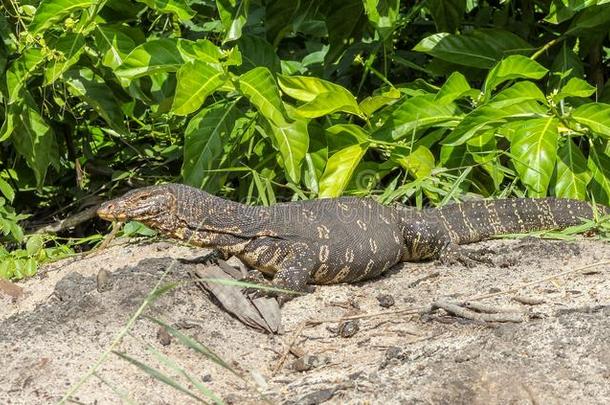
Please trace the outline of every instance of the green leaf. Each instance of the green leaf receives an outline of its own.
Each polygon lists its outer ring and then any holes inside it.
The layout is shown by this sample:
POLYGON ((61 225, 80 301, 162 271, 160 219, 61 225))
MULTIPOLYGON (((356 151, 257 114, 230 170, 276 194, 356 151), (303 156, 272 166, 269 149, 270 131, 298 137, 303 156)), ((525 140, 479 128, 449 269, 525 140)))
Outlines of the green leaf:
POLYGON ((466 5, 466 0, 428 0, 426 4, 429 10, 436 27, 436 30, 440 32, 455 32, 463 18, 466 5))
POLYGON ((522 54, 531 52, 534 48, 518 36, 510 32, 497 29, 477 29, 461 35, 456 35, 445 33, 439 33, 428 36, 419 42, 413 49, 445 61, 456 64, 480 68, 490 68, 498 61, 508 54, 517 53, 522 54))
POLYGON ((313 101, 318 95, 328 92, 333 93, 347 92, 351 97, 351 93, 341 86, 335 84, 315 77, 297 76, 292 76, 278 75, 278 82, 282 91, 294 99, 305 102, 313 101))
POLYGON ((304 183, 309 190, 319 193, 319 180, 323 173, 328 157, 328 147, 324 130, 321 125, 313 122, 308 126, 309 140, 309 150, 305 157, 306 167, 304 174, 304 183))
POLYGON ((451 103, 444 105, 435 100, 435 95, 427 94, 408 98, 395 109, 392 112, 381 127, 372 134, 375 139, 390 140, 397 140, 409 136, 413 136, 414 132, 433 126, 454 126, 460 119, 460 114, 459 110, 455 104, 451 103))
POLYGON ((136 47, 125 59, 121 65, 115 70, 115 74, 120 78, 128 81, 143 76, 161 72, 165 72, 176 71, 185 62, 178 48, 178 41, 175 39, 164 38, 149 41, 136 47))
POLYGON ((589 188, 596 202, 601 204, 610 205, 610 146, 607 140, 596 139, 590 141, 589 155, 588 157, 587 166, 591 173, 592 178, 589 184, 589 188))
POLYGON ((555 196, 562 198, 570 198, 584 200, 586 196, 586 188, 592 177, 591 173, 587 167, 587 160, 580 149, 573 140, 568 138, 564 144, 559 148, 556 169, 555 196))
POLYGON ((503 152, 497 148, 495 133, 493 129, 482 133, 468 140, 466 144, 468 152, 471 156, 474 162, 481 166, 481 167, 490 177, 494 184, 495 190, 499 190, 502 184, 504 177, 504 173, 498 156, 503 152))
POLYGON ((402 95, 398 89, 392 87, 386 90, 368 97, 367 97, 359 103, 359 107, 362 112, 368 117, 369 117, 376 111, 382 107, 393 103, 400 99, 402 95))
POLYGON ((572 77, 561 89, 553 98, 554 100, 558 101, 563 99, 567 97, 579 97, 584 98, 590 96, 596 92, 596 87, 591 85, 586 81, 576 77, 572 77))
POLYGON ((315 118, 341 111, 363 117, 355 97, 340 93, 323 93, 318 96, 312 101, 301 106, 296 109, 296 113, 301 116, 307 118, 315 118))
POLYGON ((46 67, 44 73, 45 80, 44 84, 49 85, 59 78, 64 72, 77 62, 84 49, 85 42, 84 37, 80 34, 67 32, 49 45, 55 52, 62 55, 60 60, 57 60, 58 56, 54 58, 53 62, 46 67))
POLYGON ((97 4, 99 0, 43 0, 37 8, 34 16, 28 27, 30 33, 35 34, 48 28, 54 25, 68 16, 73 12, 87 8, 97 4))
POLYGON ((348 90, 341 86, 324 80, 313 77, 297 76, 287 76, 279 75, 278 80, 282 91, 295 99, 306 102, 296 110, 297 114, 309 118, 314 118, 340 111, 349 113, 360 116, 363 116, 359 106, 355 98, 348 90))
POLYGON ((487 97, 499 85, 506 81, 519 78, 534 79, 539 79, 546 75, 548 70, 538 63, 531 59, 520 55, 513 55, 504 59, 494 66, 487 76, 483 88, 487 97))
POLYGON ((587 127, 592 131, 598 134, 606 137, 610 137, 610 104, 598 103, 587 103, 575 109, 572 113, 572 118, 577 122, 587 127))
POLYGON ((213 171, 221 166, 225 157, 224 145, 229 142, 235 123, 239 117, 235 110, 236 103, 221 102, 203 109, 189 121, 185 134, 183 163, 181 171, 183 180, 186 184, 212 192, 218 188, 218 184, 214 181, 219 173, 213 171))
POLYGON ((462 169, 465 167, 474 165, 475 163, 472 158, 472 155, 468 153, 466 145, 462 144, 463 145, 441 145, 439 156, 439 166, 449 168, 455 168, 462 169))
POLYGON ((275 81, 269 69, 262 67, 257 67, 241 75, 238 80, 238 86, 241 91, 259 111, 260 113, 272 123, 279 127, 283 127, 286 123, 286 113, 275 81))
POLYGON ((277 55, 275 49, 265 39, 258 36, 250 35, 243 35, 237 43, 242 57, 242 64, 238 67, 237 72, 242 73, 259 66, 266 67, 274 74, 280 73, 281 69, 281 64, 280 59, 277 55))
POLYGON ((358 143, 367 143, 370 139, 369 134, 360 126, 352 124, 336 124, 326 129, 329 148, 334 151, 358 143))
POLYGON ((607 4, 603 5, 589 7, 582 11, 572 23, 564 35, 572 35, 579 34, 583 31, 590 31, 594 28, 600 27, 603 31, 607 31, 607 25, 610 21, 610 5, 607 4))
POLYGON ((368 148, 368 143, 363 143, 349 146, 333 154, 328 160, 325 170, 319 183, 319 198, 337 197, 340 196, 347 186, 355 170, 368 148))
POLYGON ((298 13, 300 8, 308 5, 292 0, 278 0, 265 3, 265 29, 268 40, 275 46, 288 34, 292 32, 294 25, 298 25, 298 22, 292 17, 300 17, 298 13))
POLYGON ((536 102, 526 102, 511 104, 502 108, 495 108, 490 106, 484 105, 474 110, 466 116, 444 140, 442 143, 448 145, 458 145, 462 144, 482 131, 498 127, 507 122, 513 120, 521 120, 527 118, 534 118, 545 112, 536 102))
POLYGON ((459 72, 453 72, 445 82, 435 97, 435 100, 441 104, 446 105, 466 95, 469 95, 475 98, 479 92, 471 88, 463 74, 459 72))
POLYGON ((603 0, 580 0, 576 1, 568 0, 553 0, 550 5, 549 14, 545 18, 546 21, 555 24, 561 23, 571 18, 576 12, 596 4, 605 1, 603 0))
POLYGON ((157 234, 156 231, 149 228, 141 222, 135 221, 129 221, 122 227, 123 236, 127 237, 138 236, 153 236, 157 234))
POLYGON ((343 53, 350 43, 360 40, 363 31, 367 24, 367 18, 365 14, 362 0, 332 0, 328 8, 330 11, 325 20, 328 33, 329 49, 324 62, 330 65, 338 59, 343 53))
MULTIPOLYGON (((7 104, 11 104, 22 99, 21 89, 23 89, 24 85, 31 75, 44 60, 43 56, 39 48, 30 47, 23 52, 19 57, 10 64, 6 72, 6 85, 8 93, 6 94, 7 104)), ((0 137, 1 141, 5 135, 0 137)))
POLYGON ((509 107, 511 105, 533 100, 540 101, 546 104, 546 98, 543 92, 533 83, 529 81, 520 81, 503 90, 494 96, 487 106, 498 109, 509 107))
POLYGON ((9 202, 10 202, 14 201, 15 193, 12 187, 7 181, 0 177, 0 191, 6 198, 9 202))
POLYGON ((195 111, 201 107, 207 97, 225 83, 226 77, 223 70, 204 62, 195 60, 186 63, 178 70, 177 79, 176 92, 172 108, 172 112, 178 115, 187 115, 195 111))
POLYGON ((38 234, 34 234, 34 235, 29 236, 26 243, 26 250, 28 255, 30 256, 34 256, 36 255, 43 249, 44 243, 42 236, 38 234))
POLYGON ((548 93, 552 93, 555 89, 558 90, 562 87, 567 80, 573 77, 581 78, 585 76, 585 71, 581 57, 577 55, 568 43, 568 41, 563 41, 560 49, 557 53, 550 68, 551 73, 547 87, 549 89, 548 93))
POLYGON ((15 120, 14 130, 11 135, 11 142, 20 155, 24 157, 28 165, 33 171, 35 175, 37 186, 41 187, 44 181, 48 167, 52 164, 57 167, 59 163, 59 155, 58 148, 53 130, 45 121, 38 111, 31 97, 27 93, 25 102, 17 106, 13 105, 14 122, 15 120))
POLYGON ((394 31, 396 22, 399 15, 400 1, 398 0, 364 0, 363 3, 365 11, 370 23, 374 26, 384 40, 388 39, 394 31))
POLYGON ((171 14, 175 15, 179 20, 184 21, 188 21, 197 14, 193 9, 192 10, 185 0, 135 0, 138 2, 145 4, 152 9, 160 13, 171 14))
POLYGON ((225 56, 222 50, 208 39, 199 39, 195 41, 180 39, 177 43, 178 50, 179 50, 185 61, 197 60, 201 62, 206 62, 213 65, 218 64, 221 59, 225 56))
POLYGON ((65 82, 68 86, 68 88, 72 94, 80 98, 96 111, 108 124, 112 128, 120 134, 127 134, 128 132, 124 124, 124 115, 121 109, 118 101, 114 96, 114 92, 104 83, 86 79, 82 72, 71 71, 66 74, 65 82))
POLYGON ((115 70, 120 65, 121 65, 130 52, 145 40, 144 35, 140 29, 123 25, 105 25, 103 26, 97 25, 95 33, 95 44, 100 54, 103 54, 102 64, 115 70))
POLYGON ((222 23, 225 29, 225 36, 223 43, 236 40, 240 38, 242 34, 242 29, 245 25, 247 21, 249 5, 249 0, 216 0, 216 5, 221 18, 222 23))
POLYGON ((430 175, 435 166, 435 158, 431 151, 426 146, 418 145, 415 149, 410 151, 407 155, 397 156, 393 156, 393 160, 397 162, 415 178, 420 179, 427 177, 430 175))
POLYGON ((511 141, 510 151, 513 163, 521 181, 527 188, 529 196, 536 197, 546 196, 551 177, 554 171, 557 155, 558 131, 558 122, 556 118, 549 117, 524 121, 516 131, 511 141))
POLYGON ((279 150, 286 173, 289 180, 296 184, 300 182, 301 165, 308 149, 309 139, 307 128, 307 121, 303 119, 296 119, 291 123, 286 123, 281 126, 271 125, 272 130, 271 135, 274 141, 274 144, 279 150))
POLYGON ((37 261, 33 258, 28 258, 24 260, 15 260, 15 275, 18 280, 23 278, 30 277, 36 274, 37 270, 37 261))

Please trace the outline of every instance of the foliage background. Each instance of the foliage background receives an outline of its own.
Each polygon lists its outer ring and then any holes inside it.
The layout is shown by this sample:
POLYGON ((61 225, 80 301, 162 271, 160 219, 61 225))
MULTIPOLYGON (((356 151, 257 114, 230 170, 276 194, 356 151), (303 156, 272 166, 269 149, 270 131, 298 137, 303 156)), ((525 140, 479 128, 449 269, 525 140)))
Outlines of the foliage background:
POLYGON ((0 186, 0 276, 17 278, 34 273, 39 262, 63 255, 99 239, 100 224, 88 223, 63 237, 30 233, 43 223, 56 220, 130 188, 161 182, 182 182, 239 201, 261 204, 345 194, 374 196, 383 203, 400 202, 412 205, 440 204, 472 194, 484 196, 559 196, 610 203, 610 94, 608 82, 608 49, 610 25, 610 0, 495 1, 453 0, 404 1, 390 0, 215 0, 3 0, 0 18, 0 186))

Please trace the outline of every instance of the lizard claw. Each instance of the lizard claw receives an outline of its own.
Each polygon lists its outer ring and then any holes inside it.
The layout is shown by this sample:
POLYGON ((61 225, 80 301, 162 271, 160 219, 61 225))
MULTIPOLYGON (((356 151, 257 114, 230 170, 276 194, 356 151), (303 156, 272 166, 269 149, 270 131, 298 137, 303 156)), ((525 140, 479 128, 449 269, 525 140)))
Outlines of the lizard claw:
POLYGON ((267 287, 271 285, 271 284, 268 280, 264 278, 263 274, 258 271, 250 271, 246 276, 240 279, 241 282, 252 284, 251 286, 244 287, 244 292, 249 295, 254 294, 258 296, 262 296, 265 291, 256 286, 263 286, 267 287))
POLYGON ((493 250, 486 248, 471 250, 467 249, 455 244, 450 244, 440 253, 439 260, 442 264, 449 265, 461 264, 467 267, 474 267, 481 264, 485 264, 491 266, 495 266, 494 261, 485 255, 494 253, 493 250))
POLYGON ((206 265, 213 264, 217 264, 219 260, 224 258, 222 254, 218 250, 214 250, 206 255, 196 257, 191 259, 181 258, 176 259, 181 263, 186 264, 201 264, 206 265))
MULTIPOLYGON (((258 271, 252 271, 245 277, 240 280, 248 283, 252 283, 253 285, 245 288, 243 292, 252 299, 262 297, 275 298, 281 307, 286 302, 291 300, 299 296, 299 294, 292 294, 280 291, 263 288, 258 288, 258 286, 265 287, 269 287, 278 289, 291 290, 289 287, 285 286, 282 282, 275 279, 271 281, 267 279, 258 271)), ((311 292, 316 288, 307 284, 303 292, 311 292)))

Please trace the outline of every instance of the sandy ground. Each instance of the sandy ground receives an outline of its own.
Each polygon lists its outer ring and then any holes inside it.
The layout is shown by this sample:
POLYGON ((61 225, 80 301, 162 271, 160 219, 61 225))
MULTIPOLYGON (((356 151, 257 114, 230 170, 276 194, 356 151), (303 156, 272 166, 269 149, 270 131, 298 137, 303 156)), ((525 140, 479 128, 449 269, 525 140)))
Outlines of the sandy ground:
MULTIPOLYGON (((190 390, 194 385, 151 355, 151 347, 169 357, 228 403, 263 403, 262 392, 271 403, 302 404, 329 403, 446 404, 604 404, 610 403, 610 264, 562 277, 520 290, 519 295, 546 301, 540 305, 526 305, 511 301, 509 293, 483 302, 515 307, 528 315, 524 323, 484 323, 451 316, 443 311, 425 314, 383 314, 358 319, 354 336, 342 337, 334 321, 304 328, 295 341, 293 353, 305 356, 299 360, 291 353, 279 373, 271 373, 301 322, 308 319, 332 319, 347 315, 363 315, 427 305, 441 297, 463 299, 479 294, 501 291, 548 276, 610 258, 610 243, 581 239, 574 242, 551 241, 528 238, 520 240, 497 240, 479 245, 494 249, 507 266, 445 267, 435 263, 407 263, 392 270, 382 278, 360 284, 318 287, 315 293, 288 302, 281 311, 285 334, 274 337, 249 329, 214 304, 207 295, 192 283, 183 266, 174 259, 196 257, 203 252, 168 242, 119 243, 94 256, 47 265, 41 275, 19 284, 25 293, 17 300, 0 293, 0 390, 3 405, 56 403, 96 362, 169 266, 168 281, 188 281, 167 293, 146 310, 145 314, 161 319, 209 347, 246 377, 250 385, 175 340, 158 333, 159 327, 146 318, 139 318, 116 349, 168 374, 190 390), (107 284, 96 282, 101 269, 110 274, 107 284), (380 306, 380 301, 394 300, 394 305, 386 309, 380 306)), ((193 399, 158 381, 112 353, 97 371, 72 397, 77 404, 121 404, 116 389, 136 403, 163 404, 194 403, 193 399)))

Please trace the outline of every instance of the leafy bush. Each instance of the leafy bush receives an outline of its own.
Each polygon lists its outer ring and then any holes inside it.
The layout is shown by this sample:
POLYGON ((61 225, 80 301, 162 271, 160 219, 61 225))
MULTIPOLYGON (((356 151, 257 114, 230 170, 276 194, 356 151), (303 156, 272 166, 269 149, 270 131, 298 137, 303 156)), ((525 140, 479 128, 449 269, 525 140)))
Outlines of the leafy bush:
MULTIPOLYGON (((395 0, 306 1, 170 0, 164 1, 28 0, 7 2, 6 16, 0 16, 1 113, 5 117, 0 132, 0 191, 13 206, 17 212, 41 217, 68 206, 74 209, 91 195, 162 181, 179 181, 244 202, 268 204, 281 200, 376 194, 382 202, 442 203, 470 192, 486 196, 555 195, 610 203, 610 95, 607 82, 607 57, 610 5, 606 0, 575 2, 565 0, 494 2, 466 0, 429 0, 412 4, 395 0)), ((20 241, 19 218, 6 203, 0 206, 1 230, 20 241)))

